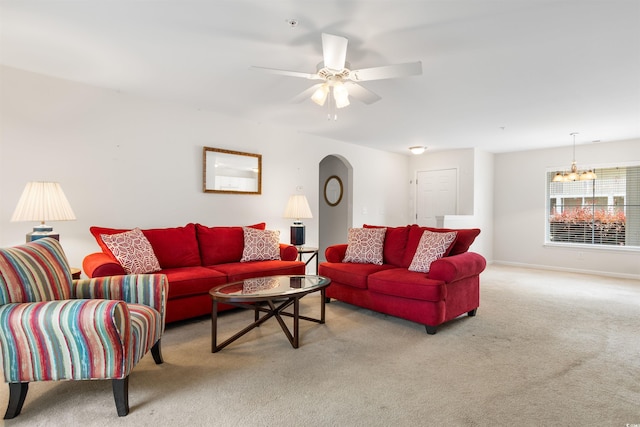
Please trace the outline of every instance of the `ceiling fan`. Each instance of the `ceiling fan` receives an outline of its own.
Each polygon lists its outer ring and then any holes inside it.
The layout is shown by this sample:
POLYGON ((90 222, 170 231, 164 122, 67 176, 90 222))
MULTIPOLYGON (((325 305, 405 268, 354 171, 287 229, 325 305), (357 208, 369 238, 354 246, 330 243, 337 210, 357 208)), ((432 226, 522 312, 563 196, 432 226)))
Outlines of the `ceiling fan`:
POLYGON ((323 106, 329 98, 330 106, 335 105, 336 109, 348 106, 350 96, 366 104, 371 104, 381 99, 380 96, 360 85, 360 82, 418 75, 422 74, 422 65, 420 61, 407 63, 352 70, 346 58, 348 39, 337 35, 322 33, 323 62, 318 63, 316 73, 307 73, 260 67, 250 67, 254 69, 280 75, 290 76, 323 81, 312 86, 294 98, 294 102, 300 102, 309 98, 317 104, 323 106))

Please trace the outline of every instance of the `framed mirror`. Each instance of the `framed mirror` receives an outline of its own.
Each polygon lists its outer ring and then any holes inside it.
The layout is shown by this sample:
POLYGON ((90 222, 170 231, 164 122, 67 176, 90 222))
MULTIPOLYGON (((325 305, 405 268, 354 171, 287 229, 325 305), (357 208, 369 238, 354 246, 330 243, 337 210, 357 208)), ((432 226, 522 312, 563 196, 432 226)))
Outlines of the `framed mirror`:
POLYGON ((241 194, 261 194, 261 155, 220 149, 208 147, 203 147, 203 192, 208 193, 241 194))
POLYGON ((340 202, 343 196, 343 184, 340 178, 336 175, 332 175, 325 181, 324 190, 324 198, 327 204, 331 206, 337 206, 340 202))

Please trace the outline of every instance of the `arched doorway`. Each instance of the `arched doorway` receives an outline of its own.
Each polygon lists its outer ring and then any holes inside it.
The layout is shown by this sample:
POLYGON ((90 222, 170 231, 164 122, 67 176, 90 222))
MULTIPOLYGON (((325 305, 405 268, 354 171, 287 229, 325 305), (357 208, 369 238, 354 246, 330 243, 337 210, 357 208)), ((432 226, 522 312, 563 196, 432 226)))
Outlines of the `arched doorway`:
POLYGON ((319 165, 319 225, 319 255, 320 261, 325 261, 324 252, 327 247, 335 244, 347 242, 348 229, 352 226, 352 168, 349 162, 341 156, 335 155, 330 155, 322 159, 319 165), (337 192, 341 186, 341 193, 338 198, 337 192))

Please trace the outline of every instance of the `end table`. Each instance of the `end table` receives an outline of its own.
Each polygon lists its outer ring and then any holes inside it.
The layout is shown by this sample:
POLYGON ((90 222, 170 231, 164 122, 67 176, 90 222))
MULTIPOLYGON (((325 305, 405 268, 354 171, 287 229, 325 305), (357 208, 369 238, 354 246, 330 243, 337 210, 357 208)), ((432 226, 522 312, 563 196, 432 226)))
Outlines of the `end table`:
POLYGON ((306 266, 315 258, 315 274, 318 275, 318 259, 319 249, 315 247, 309 247, 297 246, 298 255, 299 261, 304 261, 306 266), (303 259, 303 254, 311 254, 311 256, 306 260, 303 259))

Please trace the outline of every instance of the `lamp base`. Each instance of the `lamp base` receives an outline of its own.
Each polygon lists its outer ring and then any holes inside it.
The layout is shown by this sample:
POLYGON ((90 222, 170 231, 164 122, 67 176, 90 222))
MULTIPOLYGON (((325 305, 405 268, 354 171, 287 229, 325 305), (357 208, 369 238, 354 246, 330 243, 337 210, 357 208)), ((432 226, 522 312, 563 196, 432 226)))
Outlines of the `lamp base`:
POLYGON ((41 224, 34 227, 32 232, 26 235, 26 243, 37 240, 42 238, 49 237, 59 240, 59 234, 53 232, 53 227, 45 224, 41 224))
POLYGON ((292 245, 296 246, 300 246, 304 245, 305 241, 305 228, 304 224, 300 223, 294 223, 290 229, 290 241, 292 245))

